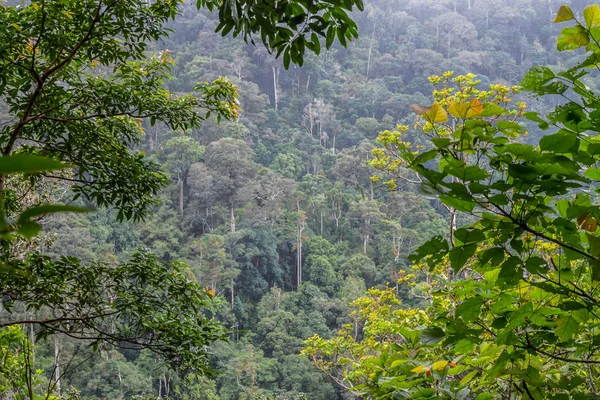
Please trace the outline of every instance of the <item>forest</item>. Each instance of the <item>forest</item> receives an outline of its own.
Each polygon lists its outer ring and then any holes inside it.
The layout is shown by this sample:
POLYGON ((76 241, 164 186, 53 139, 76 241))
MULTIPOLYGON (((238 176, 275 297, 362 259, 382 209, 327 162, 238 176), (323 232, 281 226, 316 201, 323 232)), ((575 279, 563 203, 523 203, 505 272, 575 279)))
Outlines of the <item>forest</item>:
POLYGON ((0 400, 152 400, 557 399, 600 399, 600 80, 600 5, 580 0, 364 0, 0 0, 0 400))

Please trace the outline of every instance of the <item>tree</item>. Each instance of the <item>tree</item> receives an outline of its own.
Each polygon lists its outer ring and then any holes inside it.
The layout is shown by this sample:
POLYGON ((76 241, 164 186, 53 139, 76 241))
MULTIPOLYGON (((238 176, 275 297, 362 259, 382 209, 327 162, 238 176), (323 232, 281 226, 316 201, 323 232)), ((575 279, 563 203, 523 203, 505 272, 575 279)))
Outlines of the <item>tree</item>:
POLYGON ((54 262, 41 254, 32 254, 17 268, 19 273, 3 276, 2 296, 4 308, 13 314, 0 323, 0 327, 8 327, 22 324, 32 324, 38 327, 37 337, 46 337, 53 333, 60 333, 73 338, 87 341, 96 349, 107 345, 140 350, 146 348, 161 356, 175 368, 192 368, 200 371, 208 369, 208 355, 203 348, 217 339, 223 338, 224 333, 217 321, 207 318, 204 313, 209 304, 211 296, 203 288, 187 279, 181 272, 181 266, 177 264, 165 265, 159 262, 153 254, 139 253, 134 255, 130 262, 121 264, 116 267, 95 263, 82 264, 77 259, 64 257, 54 262), (19 315, 17 306, 23 306, 32 311, 25 315, 19 315))
MULTIPOLYGON (((172 61, 166 51, 145 61, 145 41, 167 35, 162 25, 177 13, 177 6, 161 2, 148 7, 145 2, 133 1, 108 4, 93 1, 60 3, 35 2, 26 7, 8 7, 3 14, 1 23, 11 28, 3 32, 1 50, 3 71, 0 92, 5 96, 15 121, 2 127, 2 153, 6 156, 15 152, 41 154, 76 166, 73 189, 77 195, 86 197, 101 206, 119 205, 118 219, 143 217, 147 206, 153 203, 153 197, 164 184, 164 176, 157 165, 149 162, 138 152, 133 150, 143 131, 136 118, 150 118, 151 122, 160 121, 173 128, 195 127, 210 110, 223 117, 233 117, 235 91, 231 84, 223 80, 211 85, 198 85, 200 96, 186 95, 177 98, 163 88, 172 61), (103 67, 111 65, 114 73, 106 77, 103 67), (65 39, 56 32, 67 32, 71 34, 65 39)), ((0 179, 0 189, 5 190, 4 179, 0 179)))
POLYGON ((190 179, 190 184, 197 198, 202 199, 210 206, 211 201, 223 203, 229 211, 230 231, 235 233, 236 225, 235 208, 245 205, 251 198, 252 190, 241 190, 251 183, 256 174, 257 167, 253 160, 253 151, 245 141, 239 139, 225 138, 211 144, 207 147, 206 154, 205 167, 199 167, 190 179), (204 168, 209 169, 205 173, 204 168))
MULTIPOLYGON (((34 397, 34 391, 38 390, 40 385, 41 371, 31 372, 33 361, 33 357, 32 344, 27 338, 25 333, 17 326, 13 326, 6 329, 0 330, 0 352, 2 372, 2 379, 0 382, 0 389, 3 399, 20 398, 27 396, 30 398, 40 399, 42 397, 34 397)), ((51 395, 50 399, 57 399, 51 395)))
POLYGON ((201 160, 204 155, 204 147, 192 138, 188 136, 176 136, 171 138, 161 145, 159 158, 162 158, 164 168, 167 170, 176 181, 179 188, 179 211, 183 216, 184 208, 184 197, 187 187, 187 180, 191 165, 201 160))
POLYGON ((216 294, 218 288, 218 284, 223 283, 229 280, 225 273, 225 267, 228 262, 227 255, 225 249, 225 237, 218 235, 208 234, 203 236, 198 240, 193 242, 191 247, 196 256, 192 264, 199 264, 197 267, 199 277, 199 281, 208 284, 211 290, 216 294))
POLYGON ((372 225, 384 217, 384 215, 380 210, 380 204, 375 200, 370 200, 362 199, 351 204, 350 207, 349 214, 355 218, 361 221, 361 231, 363 255, 366 255, 368 246, 372 233, 372 225))
MULTIPOLYGON (((167 50, 147 59, 148 43, 166 38, 169 30, 164 25, 181 11, 180 4, 169 0, 150 3, 143 1, 72 0, 57 2, 41 0, 18 6, 3 6, 0 24, 7 27, 0 34, 0 95, 7 105, 0 130, 0 150, 3 154, 0 170, 2 257, 2 307, 12 315, 3 319, 2 327, 25 323, 36 325, 36 333, 41 336, 57 332, 101 346, 132 346, 136 349, 147 348, 161 355, 173 366, 206 371, 207 345, 223 335, 215 322, 202 316, 211 295, 183 277, 178 267, 161 264, 151 255, 136 253, 130 262, 115 267, 94 263, 82 263, 73 258, 52 259, 39 254, 18 254, 11 248, 12 232, 28 239, 39 232, 41 217, 55 212, 84 211, 79 207, 50 204, 23 206, 16 195, 17 189, 7 179, 8 174, 17 172, 27 174, 26 191, 41 190, 41 179, 54 179, 69 182, 75 199, 80 197, 89 204, 115 208, 119 220, 144 218, 167 180, 160 167, 137 150, 144 132, 142 119, 147 119, 149 124, 161 123, 174 130, 185 130, 196 127, 212 114, 217 120, 237 118, 236 87, 225 79, 195 85, 196 94, 176 96, 164 87, 173 63, 167 50), (22 306, 31 311, 25 318, 19 315, 22 306), (183 307, 182 297, 191 303, 183 307), (55 316, 47 316, 50 307, 55 316)), ((221 26, 227 34, 230 22, 239 26, 233 33, 260 34, 265 44, 284 53, 284 63, 301 62, 305 48, 319 52, 317 33, 329 33, 326 46, 332 46, 334 35, 343 43, 356 35, 355 25, 343 9, 350 11, 358 2, 332 3, 316 2, 298 10, 299 2, 283 5, 289 11, 281 14, 254 4, 244 7, 244 15, 240 20, 230 2, 198 1, 197 7, 221 8, 221 26), (299 34, 282 41, 286 26, 299 34), (299 16, 316 23, 296 25, 299 16), (311 36, 311 43, 306 45, 305 35, 311 36)), ((191 159, 198 158, 198 149, 179 145, 178 169, 180 190, 184 189, 186 171, 191 159)))
POLYGON ((585 397, 597 392, 599 359, 594 341, 598 303, 598 207, 594 203, 599 147, 594 116, 600 106, 593 100, 597 95, 584 84, 590 73, 584 68, 596 62, 600 49, 592 34, 600 25, 600 7, 593 5, 583 10, 584 21, 577 20, 569 7, 561 7, 554 22, 573 21, 575 26, 563 29, 558 39, 559 50, 571 50, 586 47, 588 58, 570 69, 556 74, 547 67, 534 67, 523 79, 523 87, 537 95, 562 94, 572 90, 566 102, 544 118, 533 112, 524 113, 524 104, 511 105, 511 94, 519 90, 493 84, 490 91, 479 91, 464 77, 432 77, 432 83, 456 90, 437 90, 432 107, 414 108, 421 116, 420 129, 430 137, 435 147, 417 152, 401 139, 403 131, 383 132, 379 139, 384 148, 376 151, 376 166, 393 173, 400 162, 407 165, 421 176, 429 193, 436 194, 441 202, 473 217, 475 221, 454 231, 454 243, 439 235, 420 247, 412 259, 437 277, 423 293, 432 298, 425 329, 407 329, 400 341, 383 347, 375 363, 356 363, 357 368, 375 366, 360 390, 378 398, 401 390, 414 398, 431 394, 445 399, 466 396, 536 399, 555 397, 585 397), (522 143, 515 139, 526 129, 518 122, 523 116, 545 130, 552 126, 555 131, 542 137, 537 146, 522 143))
POLYGON ((255 2, 247 0, 238 0, 231 2, 216 0, 198 0, 197 5, 206 6, 210 10, 218 8, 220 24, 216 29, 225 35, 233 30, 234 35, 241 33, 246 41, 252 41, 252 35, 260 36, 265 47, 277 52, 277 55, 283 54, 283 62, 286 69, 291 62, 302 65, 305 47, 319 54, 321 49, 318 34, 326 38, 326 48, 329 49, 336 37, 343 46, 347 40, 358 37, 356 23, 347 15, 356 6, 361 12, 364 8, 362 0, 352 0, 348 1, 332 0, 323 1, 297 0, 286 1, 266 8, 263 2, 255 2))
POLYGON ((344 150, 338 153, 337 160, 332 172, 342 181, 357 188, 362 192, 363 196, 368 197, 370 201, 374 199, 374 189, 371 177, 376 172, 369 166, 368 162, 372 157, 371 152, 373 145, 364 139, 359 145, 344 150))

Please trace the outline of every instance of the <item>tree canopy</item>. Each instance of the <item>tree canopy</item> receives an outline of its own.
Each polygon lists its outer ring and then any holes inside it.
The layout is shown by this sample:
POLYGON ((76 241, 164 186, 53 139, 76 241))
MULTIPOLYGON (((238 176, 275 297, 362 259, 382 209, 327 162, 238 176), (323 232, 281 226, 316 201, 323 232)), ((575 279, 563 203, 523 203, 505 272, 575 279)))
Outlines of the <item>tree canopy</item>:
POLYGON ((566 399, 592 398, 597 391, 597 209, 596 182, 597 7, 561 7, 561 0, 428 1, 378 0, 361 1, 58 1, 42 0, 18 4, 12 0, 1 4, 0 99, 1 253, 0 258, 0 399, 76 399, 347 400, 363 398, 566 399))

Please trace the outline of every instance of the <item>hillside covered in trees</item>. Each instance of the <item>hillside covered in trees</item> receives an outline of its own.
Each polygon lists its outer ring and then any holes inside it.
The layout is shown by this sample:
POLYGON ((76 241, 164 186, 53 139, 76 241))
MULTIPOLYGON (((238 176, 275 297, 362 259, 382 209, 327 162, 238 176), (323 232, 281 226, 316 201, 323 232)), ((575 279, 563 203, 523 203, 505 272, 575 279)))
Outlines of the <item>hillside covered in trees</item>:
MULTIPOLYGON (((523 110, 556 117, 551 126, 562 122, 554 108, 571 99, 558 89, 535 92, 542 79, 522 83, 529 92, 516 88, 534 65, 563 71, 583 61, 582 52, 558 52, 557 39, 562 27, 552 24, 564 0, 370 0, 349 15, 358 24, 358 38, 347 42, 341 34, 328 50, 322 37, 320 54, 306 52, 301 66, 270 53, 256 37, 256 46, 221 30, 219 14, 185 3, 179 16, 167 22, 169 37, 147 36, 143 55, 160 54, 153 60, 163 64, 133 65, 117 73, 124 86, 113 89, 130 101, 137 101, 135 84, 169 64, 171 79, 143 84, 151 94, 154 108, 135 116, 138 126, 127 125, 128 135, 143 134, 134 146, 137 155, 147 157, 153 170, 122 186, 110 171, 125 162, 118 144, 106 141, 110 162, 107 168, 91 157, 83 161, 95 180, 107 182, 108 195, 87 186, 72 188, 84 175, 61 175, 67 179, 56 183, 50 173, 37 178, 33 195, 15 177, 13 199, 26 199, 26 207, 48 201, 69 203, 74 194, 76 207, 97 208, 94 212, 54 214, 42 218, 44 230, 32 240, 10 239, 21 255, 38 250, 52 262, 58 274, 79 262, 102 266, 80 296, 115 288, 114 299, 121 298, 120 290, 133 290, 124 310, 149 297, 158 308, 162 297, 148 294, 154 289, 179 302, 163 315, 193 314, 202 324, 221 324, 226 330, 206 338, 205 368, 182 374, 148 347, 123 346, 123 340, 104 336, 91 348, 77 336, 51 330, 39 336, 27 321, 18 329, 0 328, 0 354, 11 354, 11 341, 20 334, 33 354, 34 390, 48 389, 60 398, 103 399, 154 398, 229 400, 237 399, 322 400, 393 397, 384 385, 360 389, 375 373, 368 364, 352 369, 349 363, 383 350, 370 344, 419 340, 407 331, 394 331, 393 326, 420 330, 433 322, 432 304, 439 306, 435 292, 447 280, 489 276, 461 268, 471 259, 484 239, 464 239, 480 221, 461 195, 478 193, 464 182, 486 179, 454 175, 445 202, 425 188, 427 182, 437 188, 435 158, 444 156, 442 141, 430 141, 431 129, 450 129, 436 139, 458 138, 459 126, 473 116, 509 131, 514 145, 537 144, 544 133, 546 119, 522 118, 523 110), (175 105, 162 105, 163 88, 181 97, 194 93, 202 83, 213 115, 195 125, 174 122, 184 112, 175 105), (178 293, 181 282, 159 272, 161 263, 175 265, 180 278, 206 289, 202 311, 187 303, 191 292, 178 293), (408 142, 407 153, 432 155, 421 163, 389 166, 390 160, 374 148, 402 148, 408 142), (439 236, 454 246, 472 246, 461 255, 425 253, 421 246, 439 236), (472 96, 482 103, 501 104, 502 110, 481 107, 487 114, 451 111, 451 105, 472 96), (129 272, 150 264, 149 293, 138 293, 129 272), (224 111, 222 103, 211 103, 212 90, 223 90, 233 97, 236 88, 240 98, 224 111), (457 119, 451 127, 431 113, 427 107, 435 102, 457 119), (152 192, 151 200, 125 208, 140 185, 152 192), (112 269, 122 268, 122 278, 94 284, 112 269), (343 351, 362 343, 370 343, 350 356, 343 351), (160 168, 168 179, 161 183, 153 180, 160 168), (426 257, 436 266, 414 268, 426 257), (55 370, 67 371, 56 386, 55 370), (148 211, 137 219, 136 210, 143 205, 148 211), (444 90, 458 82, 459 87, 453 93, 444 90), (383 133, 402 132, 392 140, 383 133), (164 118, 149 116, 158 109, 164 118), (511 99, 497 103, 493 96, 511 99), (402 337, 380 339, 387 334, 402 337)), ((556 296, 579 290, 590 294, 588 303, 567 304, 565 311, 594 314, 598 302, 593 283, 583 289, 561 287, 556 296)), ((597 213, 583 200, 579 209, 563 215, 564 220, 574 219, 591 234, 597 213)), ((598 372, 581 368, 572 377, 558 367, 547 374, 565 374, 573 388, 588 380, 595 384, 598 372)), ((453 392, 452 384, 422 398, 483 398, 478 392, 453 392)), ((0 399, 29 398, 15 390, 7 372, 0 380, 0 399)), ((525 239, 510 238, 507 259, 533 251, 525 239)), ((500 384, 496 398, 547 398, 524 389, 513 393, 500 384)), ((12 123, 10 93, 2 93, 0 124, 12 123)), ((473 302, 466 291, 451 298, 460 307, 481 309, 484 299, 473 302)), ((573 76, 565 78, 586 94, 599 92, 597 80, 587 79, 582 87, 573 76)), ((79 148, 60 148, 63 139, 56 137, 41 155, 75 152, 79 148)), ((472 153, 456 149, 457 169, 469 171, 472 153)), ((500 313, 490 318, 495 329, 520 323, 500 313)), ((534 190, 500 204, 526 204, 534 190)), ((519 231, 482 224, 500 237, 519 231)), ((34 311, 17 306, 11 311, 30 321, 34 311)), ((485 152, 490 168, 509 161, 485 152)), ((568 6, 580 12, 592 2, 572 1, 568 6)), ((570 199, 566 188, 542 196, 570 199)), ((540 272, 544 256, 536 267, 527 268, 525 278, 540 272)), ((148 319, 142 325, 151 330, 165 321, 148 319)), ((558 153, 566 138, 557 138, 557 144, 544 149, 558 153)), ((569 347, 558 344, 558 354, 571 359, 569 347)), ((83 98, 81 104, 93 107, 103 99, 83 98)), ((428 379, 440 369, 424 362, 428 379)), ((116 73, 106 66, 96 74, 107 78, 116 73)), ((550 185, 580 180, 567 175, 550 185)), ((547 162, 567 166, 572 161, 557 158, 547 162)), ((539 201, 534 208, 543 213, 549 201, 539 201)), ((52 304, 44 304, 42 311, 53 317, 52 304)), ((512 185, 494 194, 519 192, 512 185)), ((480 311, 460 322, 475 323, 480 311)), ((575 280, 575 257, 567 280, 575 280)), ((472 347, 456 338, 466 355, 472 347)), ((579 339, 597 345, 597 335, 579 339)), ((78 165, 79 160, 57 157, 65 163, 78 165)), ((461 362, 448 358, 441 369, 461 362)), ((583 326, 589 320, 577 315, 576 324, 583 326)), ((548 243, 563 249, 564 243, 548 239, 548 243)), ((515 222, 523 234, 536 234, 515 222)), ((504 363, 488 376, 500 376, 504 363)), ((549 245, 541 251, 547 255, 556 250, 549 245)), ((534 300, 519 298, 520 304, 531 304, 534 300)), ((32 138, 21 146, 37 146, 32 138)), ((4 287, 18 287, 8 278, 4 287)), ((432 345, 438 332, 431 328, 432 345)), ((488 261, 501 256, 488 253, 488 261)), ((489 247, 494 238, 486 233, 489 247)))

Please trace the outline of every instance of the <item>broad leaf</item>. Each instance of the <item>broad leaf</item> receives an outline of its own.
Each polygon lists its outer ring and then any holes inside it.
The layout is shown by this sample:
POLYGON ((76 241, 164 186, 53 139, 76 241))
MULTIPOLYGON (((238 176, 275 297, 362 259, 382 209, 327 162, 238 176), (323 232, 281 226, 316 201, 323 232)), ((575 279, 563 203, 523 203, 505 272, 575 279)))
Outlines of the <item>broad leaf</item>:
POLYGON ((449 207, 453 208, 457 210, 469 213, 472 212, 476 205, 475 201, 468 201, 459 199, 445 195, 439 197, 441 202, 449 207))
POLYGON ((563 132, 558 133, 544 136, 540 141, 540 150, 558 153, 568 153, 572 152, 577 151, 579 142, 579 140, 575 134, 563 132))
POLYGON ((428 122, 433 123, 442 123, 448 121, 448 116, 446 111, 436 102, 435 102, 428 111, 423 114, 423 116, 428 122))
POLYGON ((557 14, 556 17, 553 22, 556 23, 572 20, 574 18, 574 14, 570 7, 566 6, 567 5, 562 5, 559 9, 557 14))
POLYGON ((597 4, 593 4, 584 9, 583 15, 585 20, 588 27, 589 28, 591 28, 595 26, 600 25, 600 8, 597 4))
POLYGON ((424 329, 421 334, 421 339, 423 344, 430 345, 437 344, 445 338, 445 332, 441 328, 437 327, 429 327, 431 328, 424 329))
POLYGON ((560 338, 561 341, 566 341, 572 338, 578 331, 579 327, 579 323, 575 319, 575 318, 570 315, 566 315, 560 318, 559 317, 556 327, 554 331, 556 335, 560 338))
POLYGON ((485 240, 485 235, 480 229, 476 229, 460 228, 454 232, 454 237, 463 244, 478 243, 485 240))
POLYGON ((29 208, 22 213, 21 214, 18 219, 18 223, 22 223, 24 222, 40 216, 49 214, 71 212, 80 213, 92 211, 91 209, 68 205, 56 204, 46 204, 29 208))
POLYGON ((474 297, 465 301, 458 306, 456 310, 456 316, 461 318, 466 323, 471 323, 475 321, 479 316, 483 303, 483 299, 480 297, 474 297))
POLYGON ((50 158, 33 155, 13 155, 7 156, 0 157, 0 174, 25 173, 30 173, 30 174, 69 168, 69 165, 60 162, 50 158))
POLYGON ((560 51, 571 50, 586 46, 590 41, 589 35, 585 28, 580 25, 576 25, 575 27, 569 28, 564 28, 561 32, 557 40, 557 49, 560 51))
POLYGON ((455 247, 450 251, 449 256, 453 270, 457 273, 474 254, 477 248, 477 244, 471 244, 469 245, 459 246, 455 247))

